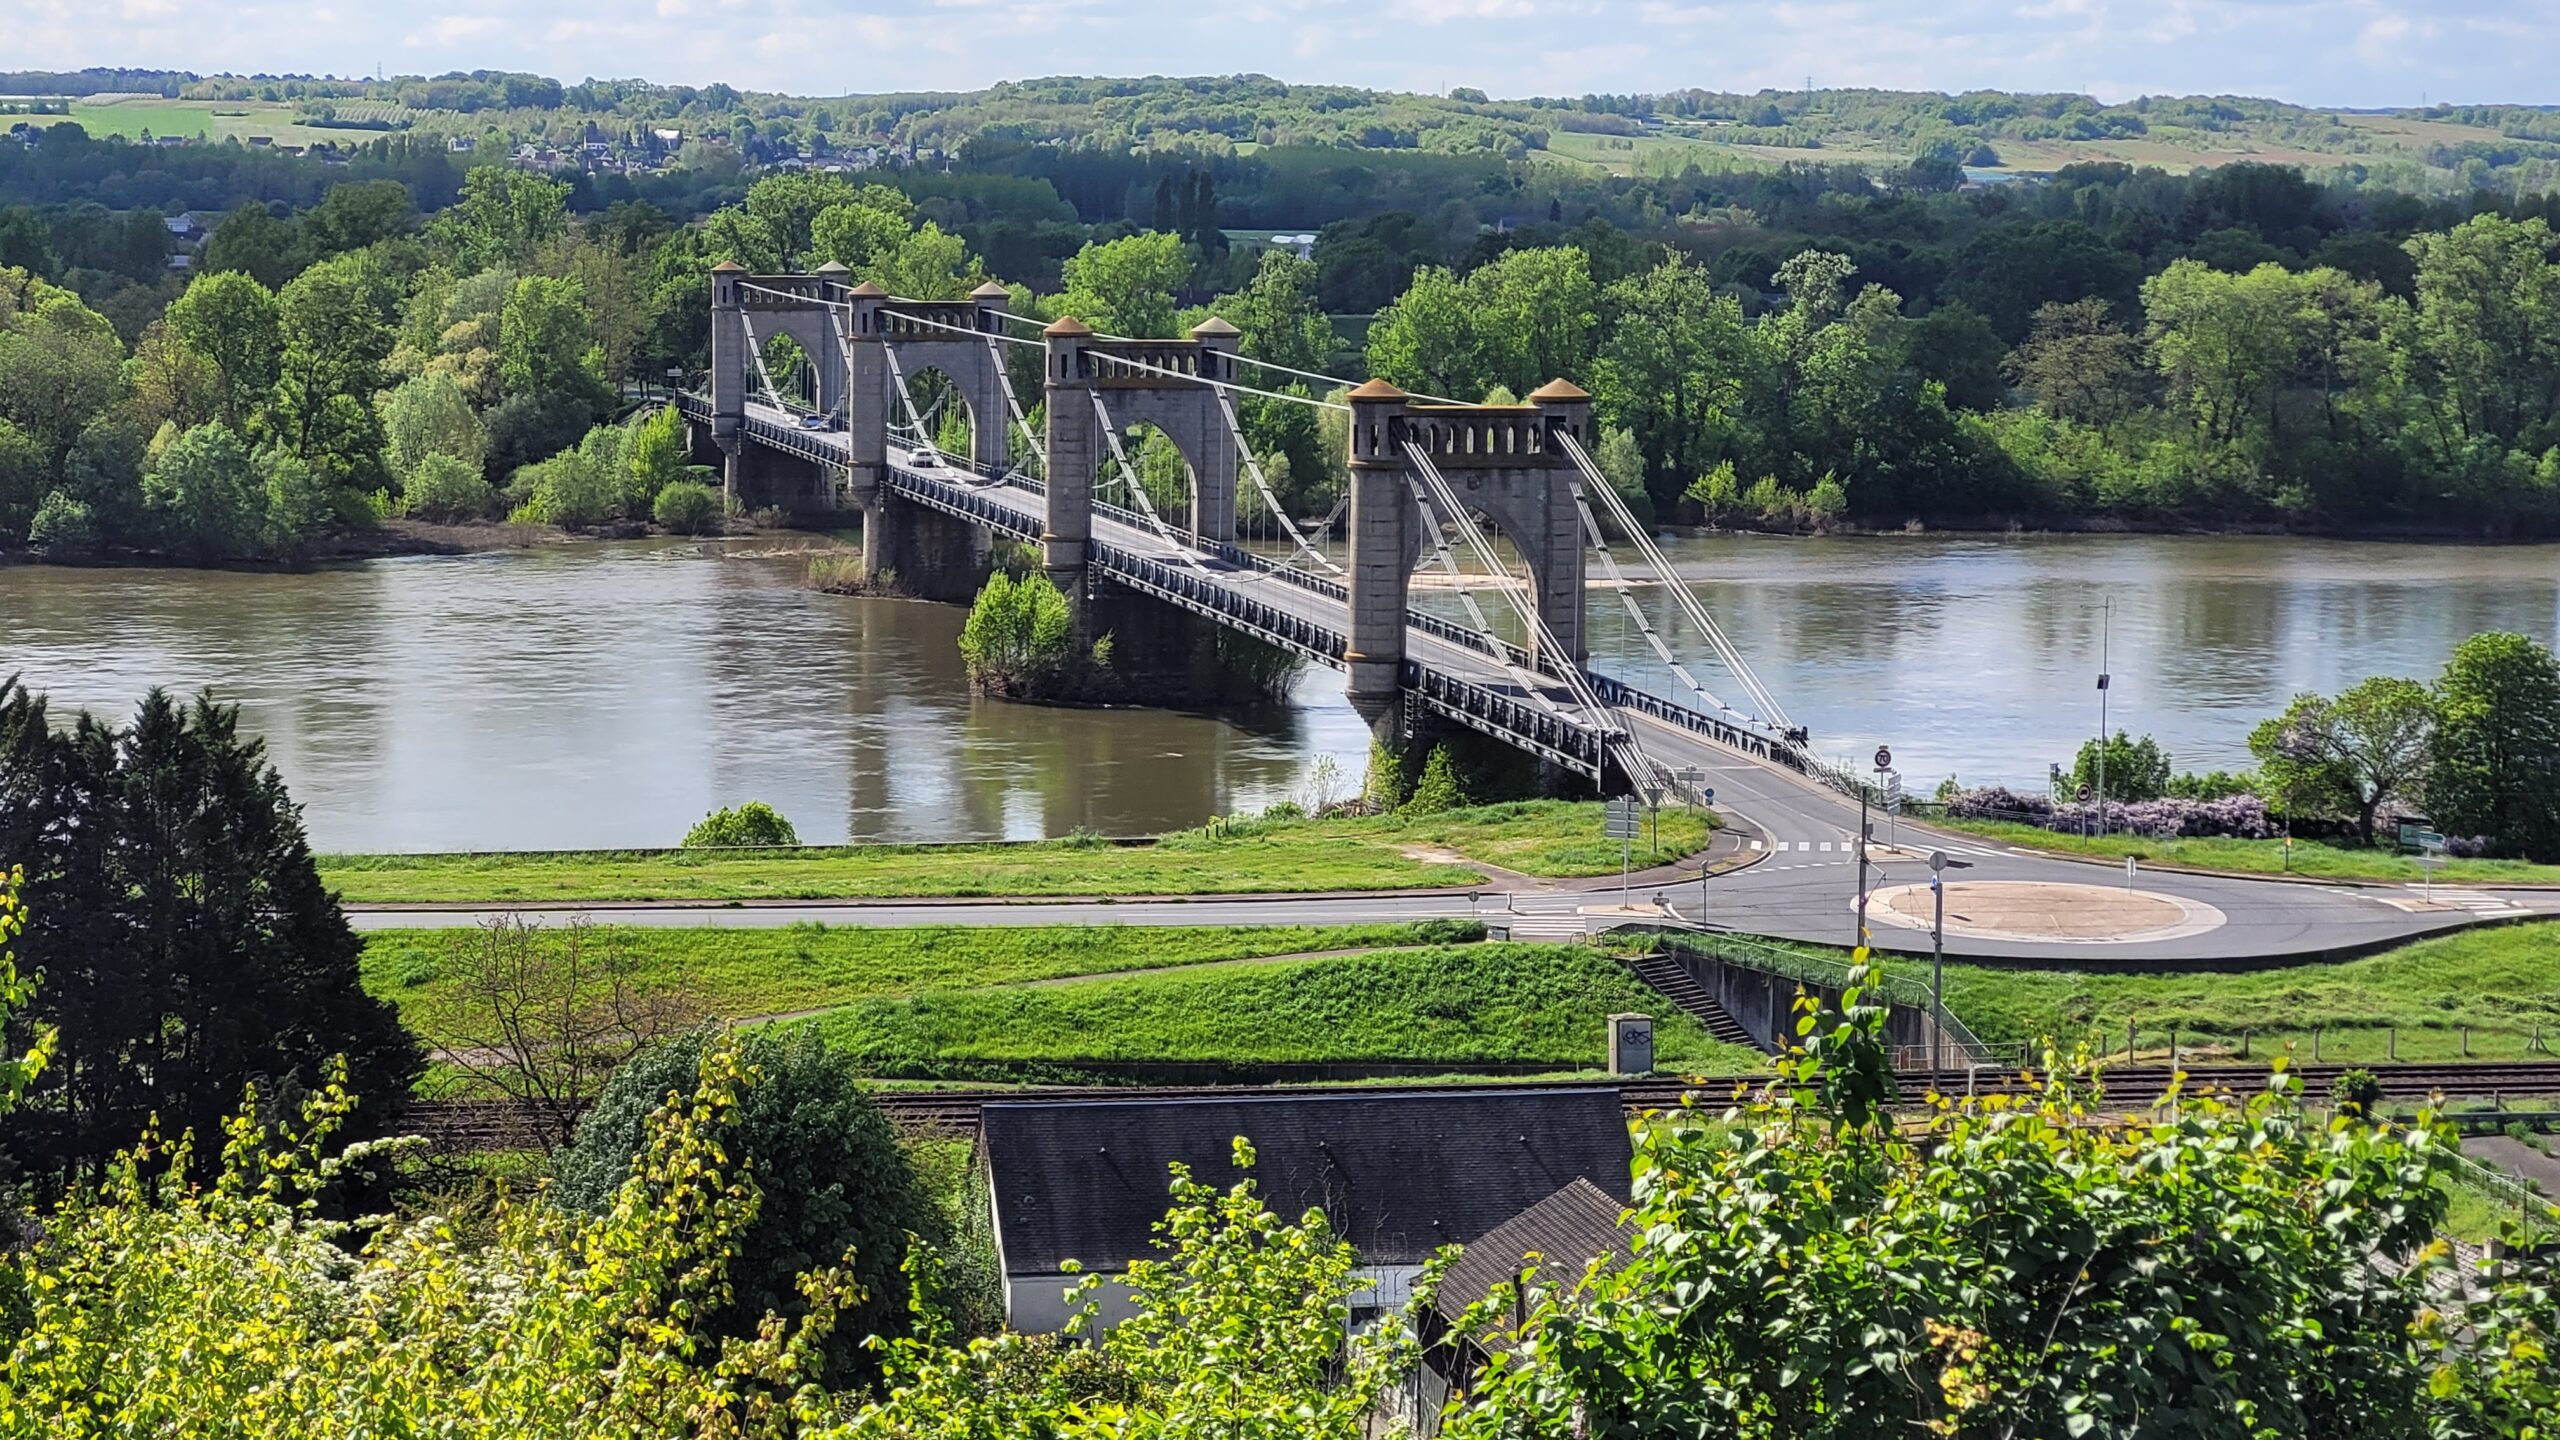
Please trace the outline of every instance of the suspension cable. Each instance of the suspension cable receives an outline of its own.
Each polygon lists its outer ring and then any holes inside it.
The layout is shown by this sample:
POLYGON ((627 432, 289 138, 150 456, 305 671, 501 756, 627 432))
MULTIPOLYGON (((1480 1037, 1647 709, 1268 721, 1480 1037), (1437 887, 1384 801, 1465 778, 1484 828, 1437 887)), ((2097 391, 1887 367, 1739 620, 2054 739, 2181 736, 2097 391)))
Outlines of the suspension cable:
POLYGON ((1745 698, 1757 711, 1757 722, 1784 737, 1793 723, 1712 616, 1683 583, 1646 528, 1638 523, 1623 499, 1575 438, 1559 430, 1553 435, 1609 509, 1615 522, 1626 532, 1648 564, 1654 567, 1679 609, 1708 642, 1726 668, 1744 688, 1745 698))
POLYGON ((1161 518, 1123 446, 1118 431, 1099 392, 1090 392, 1099 426, 1138 511, 1163 540, 1174 548, 1178 556, 1197 570, 1206 573, 1206 567, 1184 539, 1161 518))
MULTIPOLYGON (((1550 713, 1562 716, 1563 711, 1548 693, 1548 687, 1510 660, 1511 648, 1494 629, 1469 585, 1463 567, 1449 544, 1436 507, 1419 485, 1412 485, 1412 497, 1420 513, 1425 536, 1475 629, 1486 640, 1492 660, 1508 675, 1521 692, 1550 713)), ((1504 578, 1495 576, 1497 584, 1504 578)))
POLYGON ((1266 506, 1296 547, 1292 560, 1299 551, 1311 556, 1319 567, 1333 574, 1342 574, 1341 568, 1310 543, 1284 510, 1246 439, 1237 410, 1231 398, 1223 392, 1216 392, 1221 414, 1240 455, 1247 473, 1266 506))
POLYGON ((1000 342, 1034 347, 1044 345, 1042 340, 1013 336, 935 320, 926 317, 884 307, 882 312, 918 326, 981 338, 991 343, 1000 342))
POLYGON ((748 342, 748 348, 757 378, 768 401, 777 409, 789 413, 797 408, 786 402, 773 382, 762 353, 762 343, 745 311, 740 310, 740 322, 748 342))
POLYGON ((1583 490, 1580 479, 1572 480, 1574 502, 1590 544, 1600 559, 1608 581, 1615 589, 1626 611, 1653 652, 1673 676, 1710 707, 1740 719, 1747 718, 1707 690, 1675 656, 1634 597, 1633 590, 1620 567, 1583 490))

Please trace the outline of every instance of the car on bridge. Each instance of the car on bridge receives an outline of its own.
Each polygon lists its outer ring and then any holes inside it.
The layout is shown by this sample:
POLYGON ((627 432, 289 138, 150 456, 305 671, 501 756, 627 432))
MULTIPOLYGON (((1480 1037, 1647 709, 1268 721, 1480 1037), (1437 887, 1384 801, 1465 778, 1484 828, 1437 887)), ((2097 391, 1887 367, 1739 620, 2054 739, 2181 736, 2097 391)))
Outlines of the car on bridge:
POLYGON ((937 449, 928 446, 914 448, 906 457, 905 462, 909 468, 923 470, 944 469, 942 456, 937 449))
POLYGON ((809 414, 800 417, 799 426, 805 430, 823 430, 829 428, 828 418, 820 414, 809 414))

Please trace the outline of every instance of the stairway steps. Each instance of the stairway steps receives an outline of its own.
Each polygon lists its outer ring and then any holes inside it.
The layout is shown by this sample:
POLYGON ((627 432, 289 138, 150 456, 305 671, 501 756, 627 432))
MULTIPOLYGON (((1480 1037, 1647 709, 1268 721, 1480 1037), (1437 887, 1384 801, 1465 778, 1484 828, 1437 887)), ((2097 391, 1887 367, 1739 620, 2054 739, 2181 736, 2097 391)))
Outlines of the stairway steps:
POLYGON ((1646 956, 1626 962, 1635 978, 1663 995, 1686 1014, 1699 1021, 1715 1039, 1727 1043, 1765 1049, 1679 961, 1663 956, 1646 956))

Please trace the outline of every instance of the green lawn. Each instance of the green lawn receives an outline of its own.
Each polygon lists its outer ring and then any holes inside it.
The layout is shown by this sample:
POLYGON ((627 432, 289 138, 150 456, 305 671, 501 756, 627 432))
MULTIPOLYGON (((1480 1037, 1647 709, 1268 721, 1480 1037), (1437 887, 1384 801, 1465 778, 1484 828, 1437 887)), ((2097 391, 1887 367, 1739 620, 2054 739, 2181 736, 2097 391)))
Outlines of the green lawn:
POLYGON ((369 141, 371 132, 334 131, 300 124, 294 106, 272 102, 180 100, 155 97, 120 97, 104 100, 74 99, 68 116, 48 115, 9 116, 0 126, 24 120, 40 127, 70 120, 95 137, 117 136, 136 140, 146 131, 155 137, 175 136, 217 141, 227 138, 269 137, 277 144, 308 144, 327 138, 343 139, 353 134, 369 141))
MULTIPOLYGON (((2376 1062, 2388 1057, 2390 1027, 2399 1026, 2398 1055, 2405 1060, 2457 1060, 2462 1026, 2471 1026, 2473 1058, 2550 1058, 2528 1050, 2535 1024, 2543 1025, 2546 1043, 2560 1050, 2560 924, 2534 924, 2471 932, 2418 943, 2359 961, 2230 975, 2095 974, 2012 970, 1949 964, 1945 990, 1950 1009, 1995 1047, 2054 1037, 2068 1045, 2093 1034, 2099 1047, 2121 1053, 2127 1021, 2137 1024, 2145 1053, 2164 1048, 2173 1026, 2183 1046, 2235 1050, 2244 1031, 2250 1035, 2252 1058, 2268 1057, 2291 1043, 2299 1059, 2311 1059, 2311 1029, 2322 1030, 2321 1059, 2376 1062)), ((1926 966, 1905 963, 1895 968, 1925 980, 1926 966)))
MULTIPOLYGON (((2426 876, 2414 858, 2389 851, 2311 841, 2295 841, 2288 863, 2282 842, 2200 838, 2158 839, 2116 836, 2092 840, 2007 821, 1933 820, 1934 824, 2014 845, 2059 853, 2119 860, 2129 855, 2147 862, 2258 874, 2290 873, 2318 878, 2416 883, 2426 876)), ((2435 879, 2444 884, 2560 883, 2560 867, 2509 859, 2448 860, 2435 871, 2435 879)))
POLYGON ((915 1068, 935 1061, 1204 1060, 1247 1062, 1325 1061, 1551 1062, 1560 1070, 1598 1066, 1605 1054, 1605 1016, 1628 1010, 1656 1015, 1657 1052, 1665 1067, 1710 1074, 1752 1072, 1765 1063, 1758 1051, 1720 1044, 1609 958, 1579 947, 1491 944, 1435 947, 1181 974, 1126 977, 1057 988, 957 991, 867 1002, 832 1012, 816 1022, 827 1037, 885 1068, 915 1068))
MULTIPOLYGON (((323 855, 322 880, 350 903, 522 903, 603 901, 1194 894, 1421 888, 1471 885, 1482 877, 1454 854, 1543 877, 1614 874, 1621 862, 1617 846, 1601 839, 1598 803, 1547 801, 1489 806, 1428 817, 1375 817, 1321 821, 1251 822, 1172 835, 1151 846, 1122 846, 1072 839, 1021 845, 927 847, 863 846, 748 852, 659 850, 467 855, 323 855)), ((1664 863, 1704 847, 1715 823, 1707 814, 1667 809, 1661 817, 1658 851, 1639 841, 1635 864, 1664 863)))
MULTIPOLYGON (((637 964, 643 985, 690 984, 712 1013, 736 1019, 839 1005, 872 998, 1315 951, 1453 941, 1481 936, 1482 928, 1464 921, 1398 925, 1164 928, 1110 926, 875 929, 803 925, 774 929, 594 927, 583 943, 609 945, 637 964)), ((393 1002, 411 1027, 432 1041, 448 1034, 457 1007, 465 1003, 470 948, 483 941, 479 931, 381 931, 368 936, 361 968, 366 989, 393 1002)))

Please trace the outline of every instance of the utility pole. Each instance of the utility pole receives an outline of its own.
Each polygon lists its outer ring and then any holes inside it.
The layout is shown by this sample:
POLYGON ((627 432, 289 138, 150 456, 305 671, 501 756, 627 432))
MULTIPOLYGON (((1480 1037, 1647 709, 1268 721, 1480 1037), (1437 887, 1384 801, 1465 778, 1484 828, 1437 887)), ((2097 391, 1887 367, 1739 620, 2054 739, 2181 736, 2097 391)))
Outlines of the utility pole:
POLYGON ((1934 1073, 1943 1070, 1943 1047, 1945 1016, 1943 1001, 1943 937, 1944 901, 1942 873, 1946 863, 1944 851, 1933 851, 1929 859, 1931 889, 1933 893, 1933 918, 1932 933, 1933 947, 1932 992, 1933 1026, 1931 1040, 1931 1068, 1934 1073))
POLYGON ((1871 827, 1868 817, 1868 792, 1866 787, 1860 786, 1861 816, 1857 847, 1856 931, 1853 940, 1853 949, 1865 946, 1867 937, 1866 914, 1868 883, 1867 837, 1871 827))
POLYGON ((2101 700, 2101 725, 2098 737, 2096 772, 2096 833, 2100 839, 2106 835, 2106 801, 2105 778, 2106 749, 2109 737, 2108 720, 2108 704, 2110 684, 2109 666, 2111 646, 2111 598, 2105 602, 2102 626, 2102 658, 2096 686, 2101 700))

